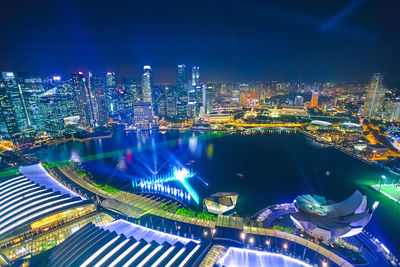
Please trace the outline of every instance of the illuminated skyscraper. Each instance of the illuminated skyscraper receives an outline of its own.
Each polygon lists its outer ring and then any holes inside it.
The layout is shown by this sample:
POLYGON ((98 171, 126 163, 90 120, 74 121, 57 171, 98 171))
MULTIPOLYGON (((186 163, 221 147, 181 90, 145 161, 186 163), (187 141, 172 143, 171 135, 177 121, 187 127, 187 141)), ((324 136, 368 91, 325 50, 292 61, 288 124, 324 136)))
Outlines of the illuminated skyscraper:
POLYGON ((381 117, 386 90, 383 85, 383 75, 380 73, 375 73, 372 77, 369 85, 367 89, 367 96, 363 111, 363 116, 367 118, 373 118, 377 119, 381 117))
POLYGON ((24 99, 21 88, 19 84, 17 84, 16 78, 13 72, 2 72, 2 78, 0 81, 0 100, 1 114, 7 129, 10 137, 16 147, 19 147, 22 141, 23 131, 30 127, 30 122, 24 99))
POLYGON ((170 88, 166 87, 165 89, 166 105, 166 116, 169 118, 174 118, 176 117, 177 109, 176 104, 177 106, 176 100, 176 96, 175 91, 170 88))
POLYGON ((310 108, 318 107, 318 101, 319 93, 315 91, 313 91, 312 94, 311 102, 310 104, 310 108))
POLYGON ((152 104, 152 99, 151 80, 151 71, 152 71, 150 66, 144 66, 143 70, 144 72, 142 76, 142 89, 143 99, 143 103, 152 104))
POLYGON ((128 80, 124 82, 123 90, 120 95, 121 98, 121 102, 119 106, 119 111, 123 121, 128 123, 132 122, 133 116, 133 105, 138 102, 137 89, 136 82, 132 80, 128 80))
POLYGON ((205 113, 207 114, 211 114, 213 111, 213 101, 214 85, 208 83, 205 89, 205 113))
POLYGON ((179 87, 183 86, 186 82, 186 78, 185 65, 181 64, 183 65, 178 65, 177 67, 178 71, 177 82, 177 86, 179 87))
POLYGON ((193 66, 192 69, 192 86, 195 86, 200 85, 199 80, 199 67, 197 66, 193 66))
POLYGON ((93 108, 93 115, 95 123, 95 126, 101 126, 107 123, 109 119, 109 115, 107 101, 107 78, 109 77, 104 74, 93 74, 89 72, 89 83, 88 81, 90 92, 90 96, 93 108))
POLYGON ((295 106, 301 106, 303 105, 303 101, 305 99, 301 96, 296 96, 295 99, 295 106))
POLYGON ((106 94, 107 106, 109 114, 111 118, 118 117, 118 96, 117 89, 116 76, 114 72, 107 72, 106 77, 106 94))
POLYGON ((90 98, 89 91, 86 85, 86 82, 82 72, 72 73, 72 82, 74 93, 75 100, 75 104, 79 113, 81 126, 86 128, 90 128, 92 124, 93 120, 92 116, 90 98))

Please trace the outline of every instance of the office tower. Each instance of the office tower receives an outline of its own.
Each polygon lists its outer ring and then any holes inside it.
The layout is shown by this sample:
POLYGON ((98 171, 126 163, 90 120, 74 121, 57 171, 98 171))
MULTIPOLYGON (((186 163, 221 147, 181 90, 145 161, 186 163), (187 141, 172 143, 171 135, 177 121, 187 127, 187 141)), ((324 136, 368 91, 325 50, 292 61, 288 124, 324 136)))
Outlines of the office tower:
POLYGON ((151 78, 151 71, 152 71, 150 66, 144 66, 143 70, 142 79, 142 88, 143 100, 142 98, 143 103, 152 104, 152 97, 151 78))
POLYGON ((17 82, 21 88, 21 91, 24 99, 27 112, 28 116, 32 129, 40 131, 45 131, 45 123, 47 118, 44 115, 42 111, 43 105, 41 105, 39 100, 41 95, 48 91, 53 94, 56 94, 56 88, 52 84, 48 85, 46 83, 46 87, 41 77, 26 73, 17 73, 17 82))
MULTIPOLYGON (((107 101, 107 91, 108 93, 107 80, 108 76, 104 74, 94 74, 89 72, 89 81, 90 97, 92 101, 93 110, 94 116, 95 126, 102 126, 106 124, 109 120, 109 111, 107 101)), ((113 82, 109 83, 113 85, 113 82)))
POLYGON ((303 106, 303 104, 304 98, 301 96, 296 96, 295 99, 295 104, 294 102, 295 106, 303 106))
POLYGON ((166 117, 169 118, 175 118, 177 114, 177 108, 176 106, 177 104, 175 91, 171 88, 167 87, 165 88, 166 106, 166 117))
POLYGON ((177 66, 178 70, 177 81, 177 86, 180 87, 185 85, 186 83, 186 78, 185 65, 182 64, 177 66))
POLYGON ((178 76, 176 90, 175 95, 169 89, 167 99, 167 104, 170 108, 167 111, 168 117, 174 116, 179 120, 184 120, 188 117, 188 113, 189 91, 191 91, 191 85, 189 86, 186 82, 185 69, 185 65, 178 65, 178 76), (174 106, 171 102, 173 98, 177 101, 174 106))
POLYGON ((197 94, 196 93, 196 86, 193 86, 193 85, 189 88, 188 93, 188 102, 187 106, 188 112, 187 114, 189 118, 194 118, 197 116, 196 107, 197 94))
POLYGON ((232 88, 231 99, 232 103, 235 104, 239 104, 240 102, 240 85, 236 83, 234 84, 233 84, 231 88, 232 88))
POLYGON ((109 115, 111 118, 118 117, 118 94, 117 89, 116 76, 114 72, 107 72, 106 77, 106 93, 107 107, 109 115))
POLYGON ((193 66, 192 69, 192 86, 195 86, 200 85, 199 78, 199 67, 197 66, 193 66))
POLYGON ((367 118, 379 119, 382 112, 384 100, 385 100, 385 96, 386 90, 383 85, 383 75, 380 73, 375 73, 372 77, 367 89, 367 95, 366 100, 363 111, 363 116, 367 118))
POLYGON ((213 101, 214 85, 210 84, 207 84, 205 90, 205 112, 206 114, 210 114, 213 113, 213 101))
POLYGON ((69 118, 79 116, 79 112, 76 105, 75 104, 75 96, 72 83, 72 79, 67 79, 69 80, 61 80, 55 84, 60 99, 60 103, 61 113, 63 118, 69 118))
POLYGON ((140 94, 138 90, 138 87, 135 81, 133 80, 126 80, 123 85, 124 91, 129 91, 132 98, 133 103, 137 103, 140 102, 140 94))
POLYGON ((91 127, 93 120, 92 116, 90 99, 89 92, 88 88, 87 88, 85 79, 82 72, 72 73, 72 83, 74 92, 75 102, 80 118, 80 125, 87 129, 91 127))
POLYGON ((120 94, 121 99, 119 111, 123 122, 131 123, 133 118, 133 105, 138 102, 137 99, 137 89, 136 82, 132 80, 129 80, 124 83, 123 88, 123 89, 120 94))
POLYGON ((17 83, 17 78, 13 72, 3 72, 2 74, 3 82, 5 86, 5 89, 10 98, 11 103, 14 111, 15 118, 17 122, 20 131, 25 131, 31 128, 31 122, 26 105, 25 99, 23 94, 21 85, 17 83))
POLYGON ((44 130, 47 134, 53 137, 59 135, 64 129, 64 124, 62 111, 60 102, 61 102, 56 90, 49 90, 44 93, 38 96, 37 100, 40 107, 40 112, 41 118, 40 129, 44 130))
POLYGON ((315 91, 313 91, 312 94, 312 96, 310 104, 310 108, 313 108, 318 107, 318 101, 319 93, 315 91))
POLYGON ((0 101, 1 113, 3 120, 8 132, 9 136, 13 143, 16 148, 19 148, 23 142, 22 138, 23 136, 23 131, 30 127, 30 123, 21 88, 17 83, 16 78, 13 72, 2 72, 2 76, 0 82, 0 101))
POLYGON ((397 121, 397 122, 400 121, 400 99, 395 99, 397 100, 392 101, 392 108, 389 120, 390 122, 397 121))
POLYGON ((157 99, 156 103, 157 107, 157 116, 160 118, 166 118, 167 116, 167 98, 166 93, 168 89, 168 87, 165 87, 162 93, 157 99))

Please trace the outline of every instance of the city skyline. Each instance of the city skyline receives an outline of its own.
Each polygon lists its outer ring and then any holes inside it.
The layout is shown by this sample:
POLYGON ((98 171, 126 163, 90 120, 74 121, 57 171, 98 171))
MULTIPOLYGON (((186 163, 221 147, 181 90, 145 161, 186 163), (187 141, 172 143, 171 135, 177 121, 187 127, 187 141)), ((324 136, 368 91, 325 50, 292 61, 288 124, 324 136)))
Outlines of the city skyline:
POLYGON ((1 71, 32 72, 51 75, 81 71, 104 72, 113 71, 127 78, 140 76, 143 65, 150 65, 157 74, 153 77, 156 82, 175 82, 176 65, 184 63, 190 66, 201 65, 203 80, 210 81, 223 80, 228 81, 293 80, 318 81, 367 81, 370 73, 386 72, 387 84, 399 84, 400 64, 394 55, 400 45, 400 39, 396 31, 398 2, 366 1, 365 0, 325 2, 311 1, 307 3, 255 2, 245 3, 240 1, 218 2, 200 1, 165 3, 153 1, 146 5, 141 3, 118 1, 109 6, 107 2, 97 1, 95 6, 87 2, 57 3, 53 1, 42 1, 24 4, 21 8, 12 2, 4 3, 2 8, 5 12, 1 24, 3 33, 0 39, 0 51, 3 55, 0 64, 1 71), (374 20, 369 20, 368 10, 374 10, 374 20))

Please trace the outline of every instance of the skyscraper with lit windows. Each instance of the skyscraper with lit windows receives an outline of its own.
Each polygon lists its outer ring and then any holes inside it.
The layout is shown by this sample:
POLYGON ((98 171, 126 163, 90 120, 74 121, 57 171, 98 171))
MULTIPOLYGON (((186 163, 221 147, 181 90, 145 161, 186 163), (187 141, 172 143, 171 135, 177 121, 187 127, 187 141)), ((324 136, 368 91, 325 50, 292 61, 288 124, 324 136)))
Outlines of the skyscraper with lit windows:
POLYGON ((312 94, 312 96, 310 104, 310 108, 313 108, 318 107, 318 101, 319 93, 315 91, 313 91, 312 94))
POLYGON ((22 141, 23 131, 30 127, 30 122, 25 104, 25 103, 20 85, 18 84, 15 76, 13 72, 2 72, 0 83, 0 104, 2 115, 3 120, 6 127, 11 140, 17 148, 21 145, 22 141))
POLYGON ((108 111, 109 115, 111 118, 118 117, 118 95, 117 91, 116 74, 113 72, 107 72, 106 75, 106 98, 108 111))
POLYGON ((86 81, 84 76, 82 72, 72 73, 72 83, 74 92, 75 102, 80 118, 80 123, 82 127, 87 128, 91 127, 93 121, 91 109, 90 98, 89 91, 86 85, 86 81))
POLYGON ((386 90, 383 85, 383 74, 379 73, 376 73, 372 75, 370 83, 367 89, 367 95, 366 100, 363 111, 363 116, 366 118, 372 118, 376 119, 380 118, 382 114, 383 104, 384 103, 386 90))
POLYGON ((143 103, 152 104, 151 78, 151 74, 152 70, 150 66, 144 66, 143 70, 142 79, 142 89, 143 99, 143 103))
POLYGON ((199 74, 199 67, 197 66, 193 66, 192 69, 192 86, 195 86, 200 85, 199 80, 200 79, 199 74))

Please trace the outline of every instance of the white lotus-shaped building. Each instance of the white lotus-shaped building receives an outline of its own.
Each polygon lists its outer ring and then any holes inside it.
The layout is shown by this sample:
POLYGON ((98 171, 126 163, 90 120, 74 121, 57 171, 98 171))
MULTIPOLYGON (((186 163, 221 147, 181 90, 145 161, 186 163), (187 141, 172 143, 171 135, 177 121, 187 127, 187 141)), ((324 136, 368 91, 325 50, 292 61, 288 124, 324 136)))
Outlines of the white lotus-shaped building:
POLYGON ((367 200, 366 196, 357 191, 351 196, 342 202, 336 203, 327 201, 324 197, 317 195, 303 195, 296 198, 294 202, 297 212, 291 215, 291 218, 297 227, 315 235, 323 237, 326 240, 332 240, 335 238, 349 237, 360 233, 370 220, 374 211, 378 204, 376 201, 371 208, 367 209, 367 200))

